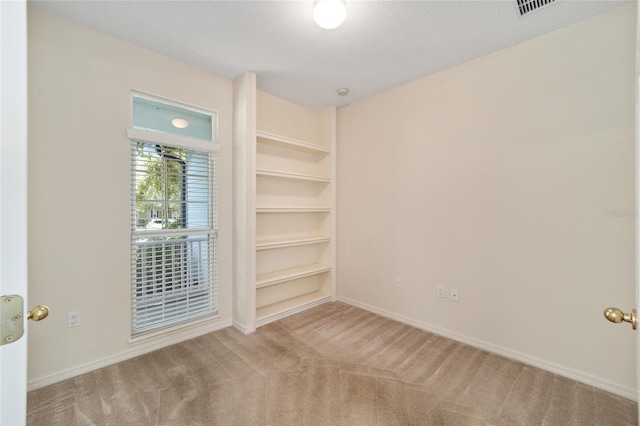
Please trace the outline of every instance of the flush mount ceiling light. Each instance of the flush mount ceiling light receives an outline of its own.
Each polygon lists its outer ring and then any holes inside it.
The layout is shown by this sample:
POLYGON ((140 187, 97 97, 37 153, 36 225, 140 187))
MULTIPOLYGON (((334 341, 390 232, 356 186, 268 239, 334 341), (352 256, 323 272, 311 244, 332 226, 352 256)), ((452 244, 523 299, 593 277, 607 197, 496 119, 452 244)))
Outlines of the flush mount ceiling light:
POLYGON ((315 0, 314 11, 314 19, 319 26, 325 29, 335 29, 343 23, 346 17, 346 10, 344 0, 315 0))
POLYGON ((187 120, 179 118, 174 118, 171 122, 171 123, 174 127, 182 129, 187 127, 189 126, 189 122, 187 120))

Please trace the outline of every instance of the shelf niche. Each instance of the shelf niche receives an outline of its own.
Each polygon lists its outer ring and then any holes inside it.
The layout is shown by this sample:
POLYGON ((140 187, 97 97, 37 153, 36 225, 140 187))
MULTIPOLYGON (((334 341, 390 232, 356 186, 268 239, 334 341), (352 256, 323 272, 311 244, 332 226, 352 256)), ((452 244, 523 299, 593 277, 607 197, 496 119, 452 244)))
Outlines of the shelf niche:
POLYGON ((256 327, 335 299, 335 152, 336 108, 332 107, 321 111, 315 111, 256 90, 254 73, 247 72, 234 81, 234 222, 235 254, 234 308, 233 325, 244 333, 251 333, 256 327))

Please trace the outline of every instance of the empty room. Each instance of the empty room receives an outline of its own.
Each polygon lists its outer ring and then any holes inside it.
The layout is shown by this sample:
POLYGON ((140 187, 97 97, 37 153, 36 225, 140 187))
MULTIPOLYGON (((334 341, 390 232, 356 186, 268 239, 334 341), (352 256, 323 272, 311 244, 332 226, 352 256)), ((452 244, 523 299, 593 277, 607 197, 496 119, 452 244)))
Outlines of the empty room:
POLYGON ((277 1, 15 1, 0 1, 1 83, 0 277, 2 332, 0 351, 0 425, 638 425, 637 274, 638 9, 635 1, 525 0, 425 1, 313 0, 277 1))

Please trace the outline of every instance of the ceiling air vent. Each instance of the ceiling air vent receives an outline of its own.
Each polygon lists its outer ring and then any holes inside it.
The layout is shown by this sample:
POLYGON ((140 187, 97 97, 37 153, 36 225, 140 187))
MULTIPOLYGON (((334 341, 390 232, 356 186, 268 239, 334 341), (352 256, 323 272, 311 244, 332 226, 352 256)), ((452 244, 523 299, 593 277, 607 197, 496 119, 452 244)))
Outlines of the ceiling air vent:
POLYGON ((555 2, 555 0, 516 0, 518 5, 519 11, 521 16, 524 16, 532 12, 550 4, 555 2))

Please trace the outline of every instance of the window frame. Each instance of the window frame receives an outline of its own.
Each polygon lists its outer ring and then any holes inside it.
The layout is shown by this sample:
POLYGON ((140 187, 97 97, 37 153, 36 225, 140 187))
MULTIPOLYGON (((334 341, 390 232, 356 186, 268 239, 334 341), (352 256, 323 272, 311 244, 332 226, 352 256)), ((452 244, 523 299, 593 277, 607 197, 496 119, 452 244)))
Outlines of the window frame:
MULTIPOLYGON (((212 140, 207 140, 161 132, 147 129, 140 129, 133 127, 126 130, 130 148, 136 143, 156 144, 185 149, 205 152, 212 163, 208 177, 210 192, 208 196, 209 208, 214 210, 209 212, 208 226, 204 228, 200 227, 171 229, 138 229, 137 224, 136 202, 135 198, 136 184, 133 167, 130 171, 131 175, 131 211, 130 215, 131 223, 131 301, 131 342, 144 338, 150 337, 204 321, 219 317, 218 304, 214 303, 212 311, 200 313, 189 318, 170 321, 151 327, 136 329, 134 312, 139 306, 136 294, 138 282, 135 269, 136 262, 135 255, 139 240, 143 238, 182 236, 186 237, 206 234, 209 242, 207 256, 207 261, 210 265, 209 285, 215 302, 219 301, 219 291, 218 270, 216 262, 216 254, 218 246, 218 175, 219 169, 217 155, 222 148, 217 141, 218 122, 218 112, 200 109, 133 92, 131 97, 132 105, 135 97, 139 97, 193 111, 211 116, 212 140)), ((188 220, 184 216, 181 221, 188 220)))

